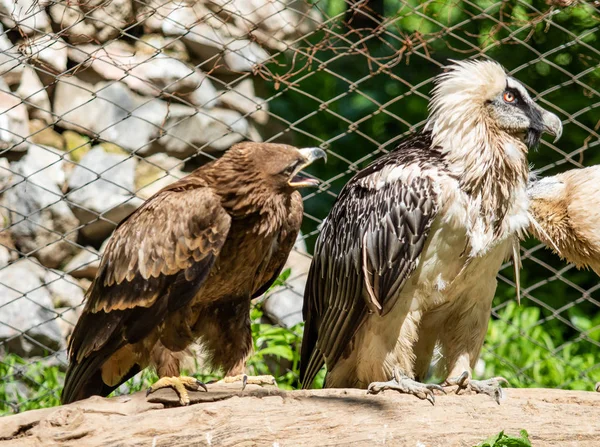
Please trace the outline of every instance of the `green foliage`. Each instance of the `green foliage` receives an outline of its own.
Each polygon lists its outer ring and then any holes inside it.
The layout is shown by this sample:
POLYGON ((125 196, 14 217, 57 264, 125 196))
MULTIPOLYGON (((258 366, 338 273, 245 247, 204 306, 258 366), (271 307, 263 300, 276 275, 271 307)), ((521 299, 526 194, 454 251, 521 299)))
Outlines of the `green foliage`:
POLYGON ((532 447, 528 434, 526 430, 520 430, 520 437, 514 437, 507 435, 502 431, 497 435, 491 437, 474 447, 532 447))
POLYGON ((64 380, 64 372, 60 370, 59 366, 49 364, 41 360, 37 361, 23 359, 14 354, 7 354, 0 361, 0 376, 2 380, 0 384, 0 415, 13 412, 19 412, 55 406, 60 404, 60 394, 64 380))
POLYGON ((600 366, 598 362, 600 350, 593 341, 599 342, 599 332, 600 315, 586 316, 576 311, 572 311, 571 322, 592 340, 567 340, 564 335, 564 324, 555 319, 540 324, 541 311, 539 307, 517 306, 515 302, 510 302, 497 318, 490 322, 482 356, 485 363, 485 377, 502 376, 508 379, 513 387, 537 387, 560 388, 580 390, 592 390, 592 385, 600 379, 600 366))

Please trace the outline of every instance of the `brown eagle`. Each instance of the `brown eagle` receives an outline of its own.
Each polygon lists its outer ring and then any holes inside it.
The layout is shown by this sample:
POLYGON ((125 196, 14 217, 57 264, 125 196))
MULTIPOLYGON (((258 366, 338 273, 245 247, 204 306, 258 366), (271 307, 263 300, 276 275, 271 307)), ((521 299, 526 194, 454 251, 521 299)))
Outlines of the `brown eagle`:
POLYGON ((207 353, 211 367, 222 368, 227 377, 242 375, 252 344, 249 314, 251 299, 264 293, 279 275, 299 232, 303 210, 302 197, 296 189, 317 184, 317 180, 300 175, 300 171, 315 160, 327 156, 323 150, 316 148, 298 149, 283 144, 243 143, 233 147, 219 159, 204 166, 158 192, 118 226, 106 248, 97 274, 88 292, 85 307, 69 343, 69 363, 62 395, 63 404, 95 395, 106 396, 121 384, 146 367, 154 365, 160 378, 148 391, 170 386, 178 392, 182 405, 190 402, 185 388, 196 389, 205 386, 193 378, 179 377, 183 351, 193 342, 199 341, 207 353))

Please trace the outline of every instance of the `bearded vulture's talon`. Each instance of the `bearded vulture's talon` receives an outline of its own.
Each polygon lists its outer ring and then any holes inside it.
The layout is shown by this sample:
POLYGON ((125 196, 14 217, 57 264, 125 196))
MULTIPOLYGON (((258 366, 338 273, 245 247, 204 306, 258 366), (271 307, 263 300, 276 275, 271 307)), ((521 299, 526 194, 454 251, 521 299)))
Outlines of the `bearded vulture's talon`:
POLYGON ((432 390, 439 390, 444 391, 443 388, 436 384, 424 384, 409 378, 404 375, 394 375, 396 377, 386 382, 373 382, 369 385, 367 390, 368 394, 377 394, 382 391, 391 390, 406 394, 411 394, 423 400, 427 400, 434 405, 435 403, 435 397, 432 390))
POLYGON ((468 387, 469 379, 469 371, 463 371, 460 376, 456 377, 449 377, 444 381, 443 385, 447 387, 452 387, 456 386, 455 394, 459 394, 460 392, 468 387))
POLYGON ((447 394, 444 388, 441 386, 437 384, 428 384, 427 387, 431 390, 435 390, 440 391, 444 394, 447 394))
POLYGON ((500 405, 500 401, 503 397, 503 391, 501 385, 502 383, 509 384, 508 380, 502 377, 496 377, 485 380, 470 380, 468 384, 469 388, 475 392, 479 394, 486 394, 493 398, 500 405))

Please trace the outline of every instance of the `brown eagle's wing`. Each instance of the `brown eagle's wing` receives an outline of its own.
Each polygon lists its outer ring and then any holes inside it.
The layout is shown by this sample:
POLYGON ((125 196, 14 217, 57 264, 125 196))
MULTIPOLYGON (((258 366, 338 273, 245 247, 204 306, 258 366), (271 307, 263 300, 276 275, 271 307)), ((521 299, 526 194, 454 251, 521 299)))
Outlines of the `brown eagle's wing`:
POLYGON ((264 270, 262 277, 263 280, 257 291, 253 293, 252 298, 258 298, 267 291, 279 276, 283 268, 296 241, 301 225, 303 214, 303 204, 301 194, 296 192, 291 197, 292 201, 291 212, 276 241, 277 246, 264 270))
POLYGON ((300 363, 300 380, 304 388, 309 388, 318 372, 325 362, 330 369, 338 360, 369 312, 384 314, 390 310, 404 285, 416 267, 437 211, 436 193, 430 178, 417 175, 407 182, 400 178, 401 170, 419 172, 419 160, 412 160, 407 156, 392 152, 356 175, 346 186, 339 196, 324 224, 317 242, 305 290, 303 313, 305 324, 300 363))
POLYGON ((200 177, 188 176, 157 193, 117 227, 106 248, 97 275, 88 292, 87 302, 69 343, 70 362, 62 396, 63 402, 69 402, 95 394, 106 394, 139 370, 141 366, 131 359, 132 363, 114 383, 102 382, 101 367, 108 358, 125 345, 139 342, 152 333, 168 314, 188 304, 200 288, 208 275, 228 235, 231 218, 222 207, 220 199, 200 177))

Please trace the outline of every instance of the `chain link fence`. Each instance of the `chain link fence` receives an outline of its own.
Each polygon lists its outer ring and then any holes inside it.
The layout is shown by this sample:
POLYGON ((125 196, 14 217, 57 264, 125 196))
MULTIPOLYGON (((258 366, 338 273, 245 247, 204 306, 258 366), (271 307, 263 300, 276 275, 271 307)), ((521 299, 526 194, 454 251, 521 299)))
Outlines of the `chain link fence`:
MULTIPOLYGON (((304 283, 318 229, 341 188, 352 175, 424 123, 432 80, 448 60, 487 56, 496 59, 528 86, 535 100, 564 119, 564 137, 556 145, 547 141, 529 158, 541 176, 600 162, 600 2, 513 0, 398 1, 394 0, 149 0, 7 0, 0 3, 0 209, 4 229, 0 230, 0 415, 58 403, 66 363, 65 344, 81 310, 83 296, 96 271, 100 254, 115 225, 155 192, 243 140, 286 142, 298 146, 320 146, 329 152, 329 164, 309 168, 323 182, 319 188, 305 193, 304 230, 289 260, 290 275, 261 302, 263 321, 298 330, 304 283)), ((523 242, 522 303, 517 308, 511 264, 503 267, 479 374, 503 374, 513 385, 589 389, 600 379, 600 287, 597 276, 561 262, 535 240, 523 242)))

